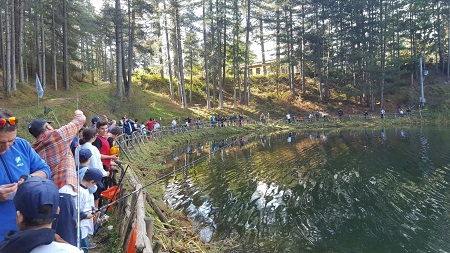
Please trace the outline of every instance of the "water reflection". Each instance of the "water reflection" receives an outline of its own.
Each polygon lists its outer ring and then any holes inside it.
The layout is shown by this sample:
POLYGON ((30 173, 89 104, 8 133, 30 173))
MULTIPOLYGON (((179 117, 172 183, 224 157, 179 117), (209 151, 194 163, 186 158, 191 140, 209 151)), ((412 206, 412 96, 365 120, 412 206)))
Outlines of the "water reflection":
POLYGON ((236 252, 433 252, 450 250, 448 239, 449 219, 449 163, 450 137, 445 130, 429 128, 425 129, 397 129, 354 131, 340 131, 332 133, 314 132, 287 133, 282 135, 249 137, 216 141, 203 145, 203 150, 196 153, 208 153, 208 158, 195 163, 185 175, 177 176, 167 182, 166 201, 172 208, 183 209, 194 222, 201 237, 207 242, 238 236, 236 252), (218 153, 209 153, 211 146, 226 147, 218 153))

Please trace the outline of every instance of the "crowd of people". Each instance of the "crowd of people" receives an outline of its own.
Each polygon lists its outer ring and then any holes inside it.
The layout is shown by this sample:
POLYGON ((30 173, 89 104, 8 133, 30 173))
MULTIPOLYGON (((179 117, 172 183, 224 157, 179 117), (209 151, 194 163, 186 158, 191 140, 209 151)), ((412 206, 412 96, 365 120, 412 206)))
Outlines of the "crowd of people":
POLYGON ((92 118, 90 127, 86 126, 86 117, 82 111, 76 110, 71 121, 67 124, 55 129, 51 121, 39 117, 28 123, 28 131, 36 140, 31 144, 27 141, 17 136, 17 130, 18 118, 10 111, 6 109, 0 109, 0 157, 2 169, 0 173, 0 219, 3 223, 0 227, 0 252, 69 252, 86 252, 95 245, 88 240, 94 233, 94 226, 95 218, 101 206, 100 199, 101 192, 115 183, 109 176, 117 170, 115 161, 119 161, 115 141, 125 127, 117 126, 115 122, 97 116, 92 118), (79 231, 80 237, 76 237, 79 231))

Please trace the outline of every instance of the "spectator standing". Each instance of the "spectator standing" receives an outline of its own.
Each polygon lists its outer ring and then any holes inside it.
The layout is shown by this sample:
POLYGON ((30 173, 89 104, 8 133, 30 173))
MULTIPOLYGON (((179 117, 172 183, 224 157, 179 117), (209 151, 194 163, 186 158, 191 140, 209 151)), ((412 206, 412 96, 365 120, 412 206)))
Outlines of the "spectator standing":
MULTIPOLYGON (((115 155, 119 157, 119 148, 116 142, 118 138, 118 136, 122 134, 122 129, 118 127, 114 127, 109 133, 108 131, 108 137, 107 139, 110 146, 111 147, 110 151, 111 155, 115 155)), ((111 164, 110 177, 112 180, 112 182, 108 182, 112 185, 117 185, 117 180, 116 182, 115 177, 117 170, 113 168, 113 166, 117 166, 116 161, 118 161, 118 158, 115 160, 111 161, 111 164)))
MULTIPOLYGON (((92 143, 96 140, 97 136, 96 135, 96 130, 91 128, 88 128, 83 131, 83 137, 80 141, 81 149, 85 148, 90 150, 92 154, 90 162, 88 165, 89 168, 93 168, 98 169, 102 172, 103 176, 104 177, 105 177, 109 176, 109 172, 108 172, 103 169, 103 165, 101 159, 101 155, 99 149, 95 147, 92 143)), ((98 200, 100 196, 101 190, 98 190, 94 196, 96 201, 96 206, 98 206, 98 200)), ((79 160, 78 156, 75 160, 79 160)))
POLYGON ((175 131, 177 123, 177 120, 175 119, 173 119, 171 123, 172 131, 175 131))
POLYGON ((117 155, 113 155, 109 152, 112 146, 108 140, 108 122, 104 120, 101 120, 97 122, 96 131, 96 138, 94 142, 91 144, 94 146, 98 149, 100 153, 100 157, 103 165, 103 169, 106 171, 110 171, 111 167, 111 161, 118 159, 117 155))
POLYGON ((80 128, 80 129, 72 141, 70 145, 70 148, 72 152, 72 155, 75 156, 75 151, 76 149, 79 145, 79 140, 81 137, 82 132, 85 128, 84 126, 80 128))
POLYGON ((385 114, 385 110, 383 108, 380 112, 381 119, 384 119, 385 114))
POLYGON ((108 132, 112 130, 110 129, 114 129, 112 128, 116 127, 116 120, 111 120, 108 128, 108 132))
POLYGON ((73 140, 85 122, 86 118, 82 111, 76 110, 71 122, 57 129, 53 129, 49 121, 39 118, 32 120, 28 126, 29 133, 37 139, 32 145, 33 148, 45 162, 49 165, 51 172, 51 178, 59 190, 61 198, 61 203, 59 204, 61 211, 59 216, 54 225, 58 234, 66 241, 76 246, 76 211, 75 204, 78 181, 74 158, 70 146, 73 140))
POLYGON ((128 135, 131 135, 134 130, 134 122, 129 119, 128 120, 125 116, 124 119, 123 132, 128 135))
POLYGON ((17 230, 16 218, 16 209, 12 200, 16 191, 18 186, 23 182, 25 178, 37 176, 43 178, 50 178, 50 168, 45 162, 32 148, 28 141, 21 138, 17 137, 17 126, 18 120, 11 111, 0 108, 0 159, 4 168, 3 171, 6 173, 0 173, 0 219, 1 223, 0 230, 0 241, 2 241, 6 232, 10 230, 17 230))
POLYGON ((210 119, 211 127, 213 127, 214 128, 216 124, 216 119, 214 115, 211 115, 210 119))
POLYGON ((145 124, 145 125, 147 128, 148 132, 152 132, 154 129, 154 125, 155 127, 156 121, 154 119, 150 118, 149 119, 145 124))
POLYGON ((134 122, 133 127, 134 127, 133 131, 139 131, 140 129, 140 125, 138 119, 135 119, 134 122))
POLYGON ((160 125, 158 121, 155 121, 154 130, 154 131, 158 131, 160 129, 160 125))
POLYGON ((33 177, 23 182, 18 188, 13 201, 17 212, 15 216, 19 230, 18 232, 14 231, 9 231, 5 239, 0 246, 0 252, 25 252, 38 253, 55 252, 78 253, 82 252, 76 247, 66 242, 59 237, 52 228, 52 223, 58 215, 60 198, 58 189, 52 181, 47 179, 43 179, 38 177, 33 177))
POLYGON ((91 127, 91 128, 95 128, 96 127, 96 123, 100 120, 100 117, 96 116, 94 116, 91 120, 91 124, 92 122, 91 127))
POLYGON ((286 118, 289 124, 291 123, 291 116, 288 112, 286 115, 286 118))
POLYGON ((341 109, 339 109, 338 114, 340 121, 342 118, 343 114, 343 110, 341 109))

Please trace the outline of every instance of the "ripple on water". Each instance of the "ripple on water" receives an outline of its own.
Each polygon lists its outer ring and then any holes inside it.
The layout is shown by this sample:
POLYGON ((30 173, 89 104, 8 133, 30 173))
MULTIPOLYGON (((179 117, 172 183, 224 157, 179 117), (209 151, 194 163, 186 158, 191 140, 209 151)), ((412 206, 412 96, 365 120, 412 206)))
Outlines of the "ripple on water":
POLYGON ((196 229, 206 241, 237 236, 237 242, 248 245, 243 252, 253 249, 266 252, 450 252, 448 237, 449 221, 450 135, 444 132, 404 129, 327 133, 327 139, 298 135, 288 144, 284 138, 270 140, 270 146, 247 144, 239 148, 232 149, 195 165, 196 176, 186 183, 179 177, 174 181, 167 183, 165 199, 173 207, 184 207, 190 218, 198 224, 196 229))

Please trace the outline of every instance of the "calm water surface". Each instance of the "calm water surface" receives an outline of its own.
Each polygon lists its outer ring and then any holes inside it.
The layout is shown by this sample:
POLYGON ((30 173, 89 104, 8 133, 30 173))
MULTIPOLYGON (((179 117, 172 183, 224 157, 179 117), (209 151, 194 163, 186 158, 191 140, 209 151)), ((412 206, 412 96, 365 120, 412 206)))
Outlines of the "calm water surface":
POLYGON ((178 168, 197 159, 193 165, 166 182, 165 200, 173 209, 182 209, 195 224, 195 228, 205 242, 227 239, 239 246, 228 252, 450 252, 450 132, 445 128, 427 128, 321 132, 303 132, 236 140, 221 140, 206 144, 194 144, 183 148, 188 154, 175 153, 174 167, 178 168), (207 155, 212 149, 218 152, 207 155), (231 141, 232 145, 222 148, 231 141))

